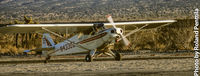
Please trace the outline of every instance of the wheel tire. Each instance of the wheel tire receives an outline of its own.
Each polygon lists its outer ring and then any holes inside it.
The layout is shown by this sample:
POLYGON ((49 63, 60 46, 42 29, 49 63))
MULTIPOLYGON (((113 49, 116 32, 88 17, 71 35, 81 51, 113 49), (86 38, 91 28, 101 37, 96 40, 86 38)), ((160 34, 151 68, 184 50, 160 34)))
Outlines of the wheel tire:
POLYGON ((48 60, 45 60, 44 63, 48 63, 48 60))
POLYGON ((85 60, 87 62, 92 62, 93 61, 93 57, 90 55, 86 55, 85 60))
POLYGON ((50 56, 48 56, 48 58, 47 56, 44 62, 44 63, 48 63, 49 59, 50 61, 50 56))
POLYGON ((122 60, 122 55, 121 54, 117 52, 116 55, 115 60, 120 61, 122 60))

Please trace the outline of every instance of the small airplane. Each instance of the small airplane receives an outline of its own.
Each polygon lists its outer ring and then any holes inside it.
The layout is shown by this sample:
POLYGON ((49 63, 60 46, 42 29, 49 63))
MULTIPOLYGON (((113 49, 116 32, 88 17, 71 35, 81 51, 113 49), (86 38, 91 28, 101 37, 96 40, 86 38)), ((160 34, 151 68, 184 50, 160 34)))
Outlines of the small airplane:
POLYGON ((88 53, 85 58, 86 63, 87 62, 92 62, 94 58, 102 55, 103 54, 111 56, 115 58, 115 60, 121 61, 122 56, 120 53, 111 51, 110 46, 122 40, 123 44, 127 47, 130 43, 126 37, 142 29, 148 29, 162 27, 170 24, 176 22, 176 20, 167 20, 151 21, 147 21, 127 22, 119 22, 115 23, 110 15, 108 15, 107 18, 110 23, 95 23, 71 24, 20 24, 8 25, 5 27, 1 27, 0 29, 0 33, 39 33, 43 35, 42 40, 42 48, 39 48, 31 50, 26 50, 23 52, 32 52, 30 51, 42 52, 42 53, 46 58, 44 62, 47 63, 48 61, 53 56, 82 53, 86 52, 88 53), (73 37, 66 39, 62 42, 55 44, 49 33, 50 33, 59 37, 63 38, 62 36, 55 32, 64 33, 71 33, 85 31, 88 27, 92 28, 92 32, 88 35, 78 34, 73 36, 73 37), (134 30, 130 31, 128 34, 124 35, 123 36, 123 32, 122 28, 115 27, 118 26, 126 26, 124 25, 129 25, 133 26, 134 30), (149 26, 149 24, 163 24, 159 26, 149 26), (111 26, 110 28, 106 28, 105 26, 111 26), (99 54, 95 54, 98 50, 99 54))

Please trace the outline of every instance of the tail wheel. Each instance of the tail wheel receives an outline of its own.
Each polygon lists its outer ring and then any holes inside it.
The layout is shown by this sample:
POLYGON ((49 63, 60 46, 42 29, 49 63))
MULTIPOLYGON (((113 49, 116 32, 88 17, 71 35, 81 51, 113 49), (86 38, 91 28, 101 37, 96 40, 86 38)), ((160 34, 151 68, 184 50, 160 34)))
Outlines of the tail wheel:
POLYGON ((50 60, 50 56, 47 56, 44 62, 44 63, 48 63, 48 60, 50 60))
POLYGON ((90 55, 86 55, 85 60, 87 62, 92 62, 93 61, 93 57, 90 55))
POLYGON ((117 52, 115 55, 116 55, 115 58, 115 60, 120 61, 122 60, 122 55, 121 54, 117 52))
POLYGON ((48 60, 45 60, 44 63, 48 63, 48 60))

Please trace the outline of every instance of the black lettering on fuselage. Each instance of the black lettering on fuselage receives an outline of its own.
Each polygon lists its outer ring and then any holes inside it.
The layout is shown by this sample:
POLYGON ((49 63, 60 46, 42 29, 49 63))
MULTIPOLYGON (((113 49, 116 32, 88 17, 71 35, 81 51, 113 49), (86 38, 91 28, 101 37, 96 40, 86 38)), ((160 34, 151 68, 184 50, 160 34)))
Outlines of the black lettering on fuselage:
POLYGON ((63 51, 68 50, 75 47, 76 46, 72 43, 68 43, 70 44, 65 44, 58 49, 59 50, 63 51))

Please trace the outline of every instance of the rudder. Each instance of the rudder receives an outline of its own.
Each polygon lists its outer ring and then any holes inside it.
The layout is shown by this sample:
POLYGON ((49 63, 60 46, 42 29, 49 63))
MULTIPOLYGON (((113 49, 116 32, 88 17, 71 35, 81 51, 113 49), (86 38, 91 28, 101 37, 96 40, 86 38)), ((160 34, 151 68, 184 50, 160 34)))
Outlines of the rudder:
POLYGON ((50 38, 50 34, 46 33, 43 34, 42 43, 42 48, 49 48, 54 46, 55 44, 51 37, 50 38))

